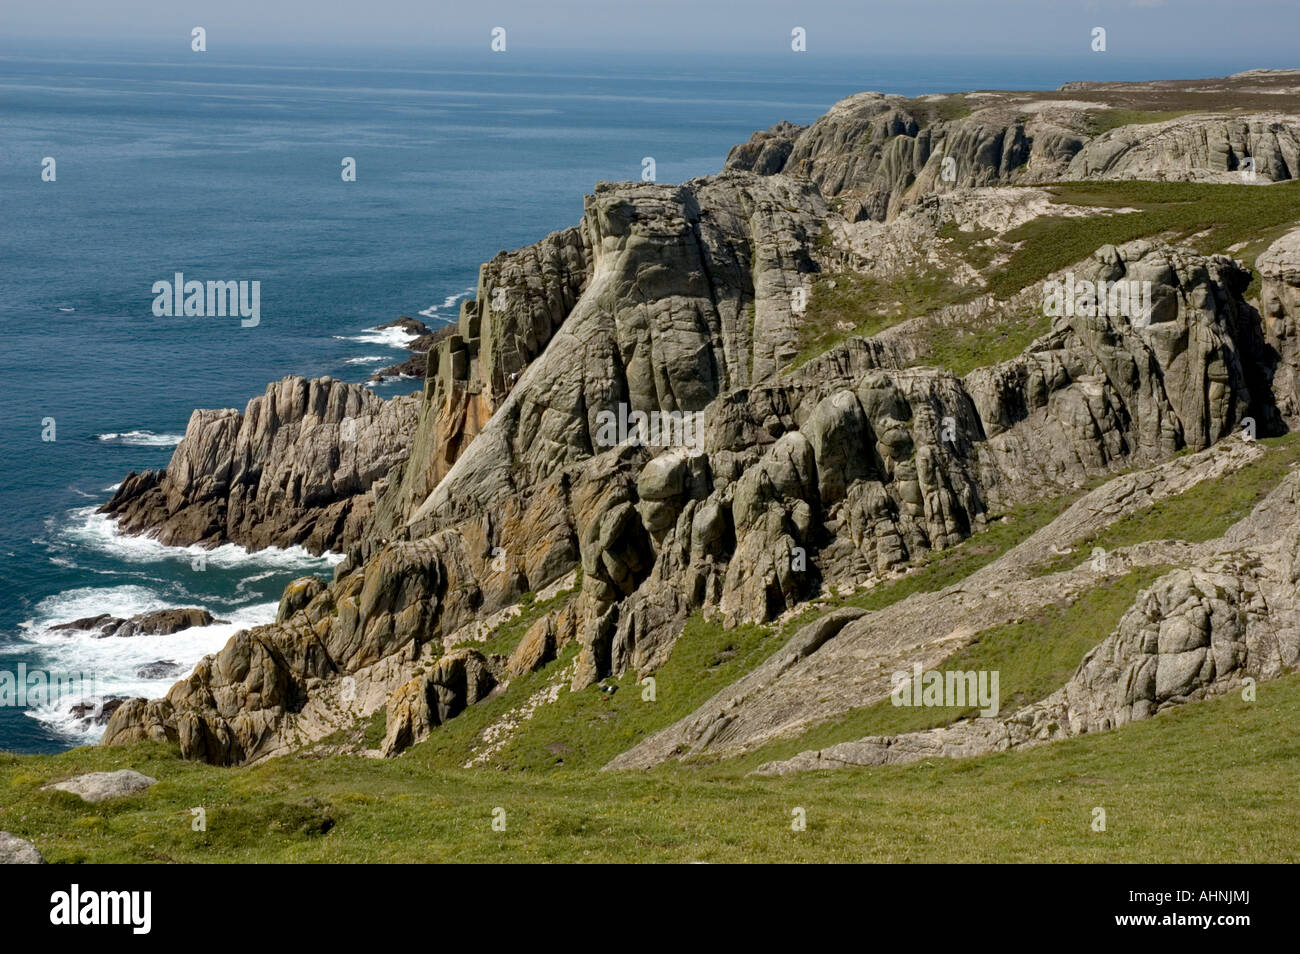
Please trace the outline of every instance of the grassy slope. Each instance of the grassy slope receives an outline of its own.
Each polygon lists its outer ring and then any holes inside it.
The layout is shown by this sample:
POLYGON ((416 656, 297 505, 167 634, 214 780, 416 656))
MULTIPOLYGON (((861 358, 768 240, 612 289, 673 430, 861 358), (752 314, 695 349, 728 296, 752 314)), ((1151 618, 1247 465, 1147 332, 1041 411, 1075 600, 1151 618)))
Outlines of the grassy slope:
POLYGON ((798 327, 799 351, 786 370, 792 370, 823 353, 838 343, 852 337, 869 337, 899 323, 928 313, 968 297, 972 292, 952 283, 936 271, 928 269, 889 281, 877 279, 851 272, 838 273, 817 278, 806 311, 798 327), (852 327, 847 331, 841 324, 852 327))
POLYGON ((726 778, 684 769, 634 774, 585 772, 527 776, 491 770, 429 770, 409 757, 385 762, 351 757, 283 759, 258 767, 228 770, 179 761, 162 746, 77 750, 54 757, 0 756, 0 827, 35 840, 51 861, 506 861, 534 860, 667 861, 1195 861, 1300 860, 1300 840, 1293 794, 1300 782, 1300 675, 1263 685, 1254 704, 1233 697, 1187 706, 1124 729, 1017 753, 872 770, 817 773, 783 779, 726 778), (93 807, 68 794, 40 791, 41 783, 75 772, 131 766, 161 779, 148 793, 93 807), (191 831, 191 807, 207 810, 207 832, 191 831), (808 831, 790 831, 791 810, 806 809, 808 831), (1107 811, 1108 831, 1091 832, 1092 809, 1107 811), (506 810, 506 831, 492 831, 490 814, 497 806, 506 810))
POLYGON ((1073 551, 1042 567, 1044 574, 1075 566, 1088 560, 1094 547, 1110 550, 1151 540, 1178 539, 1196 543, 1210 540, 1222 535, 1232 524, 1247 516, 1300 460, 1300 435, 1293 433, 1282 437, 1261 439, 1260 443, 1269 449, 1270 453, 1219 480, 1204 481, 1184 493, 1124 517, 1099 534, 1076 542, 1073 551))
MULTIPOLYGON (((52 861, 679 860, 1235 860, 1300 858, 1300 834, 1284 793, 1300 780, 1300 742, 1285 742, 1300 711, 1300 676, 1265 685, 1254 705, 1233 698, 1190 706, 1120 731, 1019 753, 972 760, 770 779, 745 778, 740 773, 759 761, 865 734, 923 727, 935 710, 869 707, 740 761, 713 766, 690 764, 630 775, 596 771, 612 754, 681 716, 778 647, 791 628, 834 605, 884 606, 913 592, 936 590, 990 562, 1062 510, 1064 501, 1050 501, 994 521, 988 530, 893 582, 812 608, 784 628, 749 627, 727 633, 696 617, 658 677, 658 701, 647 704, 629 675, 611 702, 594 691, 560 696, 484 769, 458 769, 483 727, 552 680, 572 654, 519 681, 503 696, 472 708, 398 760, 298 756, 251 768, 221 769, 181 761, 167 747, 85 748, 55 756, 0 756, 0 828, 35 839, 52 861), (128 766, 150 773, 162 782, 145 795, 92 807, 65 793, 40 792, 40 784, 76 773, 128 766), (809 831, 789 832, 790 810, 799 805, 808 811, 809 831), (1090 832, 1091 809, 1107 808, 1109 832, 1090 832), (208 831, 191 831, 191 807, 207 809, 208 831), (492 831, 491 810, 506 808, 507 831, 492 831)), ((1038 698, 1058 686, 1155 571, 1143 571, 1099 589, 1071 608, 1047 607, 1033 619, 987 632, 951 663, 957 668, 1000 668, 1004 701, 1038 698)), ((1218 494, 1191 493, 1161 506, 1158 527, 1219 526, 1281 477, 1297 443, 1280 440, 1286 450, 1217 485, 1218 494)), ((537 603, 510 626, 513 633, 543 609, 537 603)))
POLYGON ((1130 213, 1098 217, 1039 217, 1004 235, 1008 241, 1022 243, 1010 262, 991 279, 988 290, 1003 299, 1054 272, 1081 260, 1105 244, 1119 244, 1139 238, 1162 235, 1204 253, 1224 252, 1242 242, 1246 246, 1232 254, 1248 265, 1270 243, 1300 219, 1300 181, 1270 185, 1133 182, 1068 183, 1049 188, 1059 203, 1138 210, 1130 213))
MULTIPOLYGON (((644 691, 632 673, 605 682, 619 685, 613 699, 608 701, 594 688, 578 693, 561 692, 555 702, 540 709, 491 761, 491 765, 511 770, 550 771, 599 768, 622 751, 696 710, 701 704, 779 649, 798 627, 835 608, 848 605, 877 610, 916 593, 940 590, 986 565, 1052 519, 1065 504, 1056 500, 1018 509, 992 522, 986 531, 946 551, 933 552, 909 574, 870 589, 817 602, 782 625, 742 626, 729 631, 697 614, 691 617, 666 663, 655 672, 655 702, 643 701, 644 691)), ((549 683, 572 657, 572 649, 555 664, 510 686, 505 695, 474 707, 443 728, 408 756, 428 761, 431 767, 463 766, 485 726, 549 683)))
MULTIPOLYGON (((1300 221, 1300 181, 1269 186, 1238 184, 1222 185, 1139 181, 1123 182, 1067 183, 1048 188, 1058 203, 1135 211, 1101 217, 1039 217, 1005 234, 1001 239, 1019 246, 988 281, 987 291, 1003 301, 1056 271, 1083 260, 1105 244, 1117 245, 1140 238, 1160 237, 1205 253, 1229 253, 1249 267, 1269 244, 1300 221)), ((1020 310, 999 315, 997 323, 959 334, 948 328, 935 330, 923 346, 919 363, 948 367, 961 374, 1017 356, 1038 337, 1051 330, 1051 320, 1038 310, 1020 310)), ((1257 275, 1247 293, 1247 297, 1258 294, 1257 275)))
MULTIPOLYGON (((981 632, 974 643, 955 654, 940 668, 944 671, 998 671, 1001 714, 1045 697, 1068 681, 1086 653, 1111 633, 1140 590, 1152 584, 1167 568, 1145 568, 1098 586, 1070 605, 1047 604, 1033 616, 981 632)), ((977 707, 949 708, 897 707, 888 698, 872 705, 852 710, 795 738, 778 741, 727 765, 733 771, 751 769, 764 762, 789 758, 802 751, 820 749, 872 735, 888 735, 934 728, 977 715, 977 707)))
POLYGON ((1119 127, 1131 125, 1142 125, 1162 122, 1193 113, 1195 109, 1155 110, 1141 110, 1118 108, 1111 108, 1087 112, 1089 132, 1095 136, 1119 127))

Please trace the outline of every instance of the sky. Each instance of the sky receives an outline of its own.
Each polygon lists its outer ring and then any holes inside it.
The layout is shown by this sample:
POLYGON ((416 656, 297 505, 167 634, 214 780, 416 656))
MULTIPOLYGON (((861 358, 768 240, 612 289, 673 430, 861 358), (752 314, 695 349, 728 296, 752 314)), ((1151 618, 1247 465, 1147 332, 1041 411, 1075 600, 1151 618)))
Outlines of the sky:
POLYGON ((794 26, 806 30, 808 55, 908 54, 922 58, 958 54, 1033 53, 1044 57, 1087 51, 1093 27, 1106 28, 1108 52, 1118 57, 1187 62, 1186 75, 1202 75, 1197 58, 1221 58, 1223 53, 1255 53, 1262 65, 1300 64, 1300 0, 715 0, 267 0, 0 0, 0 38, 98 39, 137 43, 174 40, 188 47, 191 28, 202 25, 210 40, 237 45, 486 46, 493 27, 504 27, 510 49, 667 50, 744 54, 789 51, 794 26))

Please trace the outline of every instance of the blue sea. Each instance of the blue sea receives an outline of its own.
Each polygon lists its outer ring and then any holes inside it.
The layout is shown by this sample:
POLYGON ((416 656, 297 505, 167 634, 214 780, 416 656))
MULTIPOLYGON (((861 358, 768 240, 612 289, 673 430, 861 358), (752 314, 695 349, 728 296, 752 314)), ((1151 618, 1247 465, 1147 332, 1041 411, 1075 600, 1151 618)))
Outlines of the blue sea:
MULTIPOLYGON (((1153 63, 1106 58, 896 57, 821 58, 790 54, 743 58, 644 52, 420 50, 252 47, 195 53, 181 47, 0 41, 0 587, 0 669, 94 674, 95 693, 160 696, 176 678, 139 676, 141 667, 165 660, 182 674, 239 628, 272 620, 283 584, 303 573, 327 573, 335 559, 290 550, 249 553, 233 545, 200 554, 122 535, 94 512, 128 471, 165 466, 195 407, 239 407, 281 376, 296 374, 363 382, 379 367, 404 359, 401 336, 373 330, 400 315, 420 315, 431 325, 454 318, 483 261, 579 221, 583 197, 597 181, 640 178, 643 157, 655 157, 658 182, 676 182, 719 170, 730 146, 782 119, 807 124, 844 96, 869 88, 910 95, 984 88, 1048 89, 1074 79, 1146 79, 1219 74, 1270 64, 1248 61, 1153 63), (261 321, 251 329, 234 318, 154 317, 152 285, 177 273, 196 279, 261 281, 261 321), (98 639, 48 628, 79 617, 201 605, 226 622, 169 636, 98 639), (342 158, 356 159, 356 182, 341 180, 342 158), (55 159, 55 181, 41 180, 44 158, 55 159)), ((100 730, 75 721, 67 698, 35 705, 0 705, 0 750, 53 751, 92 741, 100 730)), ((417 389, 419 381, 380 385, 384 396, 417 389)))

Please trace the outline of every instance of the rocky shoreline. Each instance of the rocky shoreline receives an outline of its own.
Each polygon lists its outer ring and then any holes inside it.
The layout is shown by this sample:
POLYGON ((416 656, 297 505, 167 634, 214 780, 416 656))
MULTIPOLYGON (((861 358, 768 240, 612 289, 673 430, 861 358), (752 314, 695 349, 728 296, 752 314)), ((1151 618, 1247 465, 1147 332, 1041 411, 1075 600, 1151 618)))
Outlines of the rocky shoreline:
MULTIPOLYGON (((915 101, 868 92, 845 99, 808 128, 781 123, 733 149, 723 172, 677 185, 598 183, 579 224, 485 263, 456 324, 433 332, 412 318, 394 323, 416 335, 411 360, 378 373, 423 376, 422 393, 383 401, 361 385, 286 377, 238 410, 196 411, 167 469, 130 474, 104 509, 126 533, 147 533, 170 545, 295 546, 346 553, 329 582, 306 577, 287 588, 275 623, 240 632, 162 699, 125 701, 108 722, 105 745, 155 739, 178 743, 184 757, 231 765, 282 755, 387 708, 383 755, 394 755, 572 642, 579 647, 568 685, 578 691, 613 673, 651 673, 669 656, 687 618, 698 611, 729 626, 777 620, 822 593, 869 585, 982 531, 992 510, 1056 496, 1127 472, 1158 473, 1189 457, 1208 463, 1247 426, 1252 437, 1279 434, 1300 424, 1296 324, 1300 309, 1299 229, 1271 237, 1255 263, 1198 251, 1182 238, 1162 234, 1106 245, 1004 297, 989 293, 989 278, 1018 247, 1020 226, 1074 214, 1125 215, 1058 204, 1045 183, 1149 180, 1240 184, 1249 157, 1253 188, 1282 189, 1300 171, 1300 116, 1257 105, 1296 74, 1253 73, 1192 88, 1166 84, 1088 84, 1040 94, 989 93, 915 101), (1003 326, 1042 309, 1043 281, 1147 282, 1153 306, 1148 322, 1117 314, 1063 314, 1016 352, 961 374, 923 361, 935 336, 1003 326), (871 334, 849 334, 801 362, 800 325, 830 291, 828 276, 883 282, 930 267, 968 293, 871 334), (457 645, 474 625, 580 573, 581 585, 501 658, 457 645), (694 415, 698 439, 669 445, 602 441, 598 416, 620 410, 694 415), (1198 96, 1206 108, 1154 122, 1104 129, 1097 114, 1198 96)), ((1192 619, 1200 636, 1152 653, 1150 627, 1128 619, 1072 685, 1034 710, 942 740, 875 740, 826 758, 872 765, 901 753, 987 749, 1112 726, 1279 670, 1264 655, 1294 660, 1300 638, 1276 592, 1290 575, 1295 516, 1273 502, 1274 550, 1213 550, 1229 569, 1173 572, 1143 597, 1147 619, 1192 619), (1283 616, 1236 632, 1218 618, 1250 604, 1250 587, 1265 588, 1283 616), (1124 714, 1096 700, 1124 691, 1124 714)), ((886 614, 829 616, 800 631, 779 655, 689 718, 616 759, 613 767, 645 767, 690 753, 734 754, 881 697, 876 662, 953 650, 937 629, 954 621, 921 596, 886 614)), ((1017 596, 963 611, 987 619, 1088 585, 1063 573, 1036 584, 1022 568, 995 582, 1017 596)))
POLYGON ((392 328, 400 328, 415 337, 405 346, 411 353, 411 357, 404 361, 388 366, 372 375, 370 381, 378 383, 394 379, 410 378, 422 380, 426 376, 428 357, 440 341, 454 333, 456 327, 451 324, 442 325, 436 331, 430 330, 426 324, 408 316, 403 316, 391 322, 377 326, 376 330, 382 331, 392 328))

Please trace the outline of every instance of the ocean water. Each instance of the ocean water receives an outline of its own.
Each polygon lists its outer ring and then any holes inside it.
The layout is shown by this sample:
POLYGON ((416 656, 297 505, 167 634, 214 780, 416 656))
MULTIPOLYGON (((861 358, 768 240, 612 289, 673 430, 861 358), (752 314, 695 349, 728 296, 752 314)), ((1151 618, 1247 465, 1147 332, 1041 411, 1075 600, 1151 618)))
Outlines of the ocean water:
MULTIPOLYGON (((483 261, 579 220, 583 196, 597 181, 640 178, 642 157, 654 156, 660 183, 718 171, 729 147, 781 119, 809 123, 838 99, 867 88, 909 94, 985 88, 1050 88, 1072 79, 1178 77, 1187 66, 1100 58, 1026 60, 953 58, 921 64, 914 58, 712 57, 700 54, 246 48, 201 54, 174 48, 0 41, 0 544, 0 669, 94 674, 94 693, 160 696, 176 678, 138 676, 141 666, 167 660, 182 674, 239 628, 272 620, 283 584, 302 573, 327 573, 335 559, 300 552, 180 549, 121 535, 95 510, 128 471, 165 466, 195 407, 237 407, 289 373, 362 381, 377 368, 404 358, 400 336, 373 330, 400 314, 423 315, 431 325, 454 318, 483 261), (194 279, 261 281, 261 322, 243 329, 237 318, 154 317, 152 285, 179 271, 194 279), (80 616, 201 605, 226 622, 169 636, 99 639, 49 628, 80 616), (356 159, 357 182, 341 181, 344 156, 356 159), (40 179, 45 156, 56 159, 56 182, 40 179)), ((0 750, 53 751, 94 740, 99 732, 72 719, 67 696, 47 705, 0 705, 0 750)), ((1193 72, 1205 76, 1270 64, 1201 59, 1193 72)), ((409 381, 379 386, 385 397, 418 387, 409 381)))

